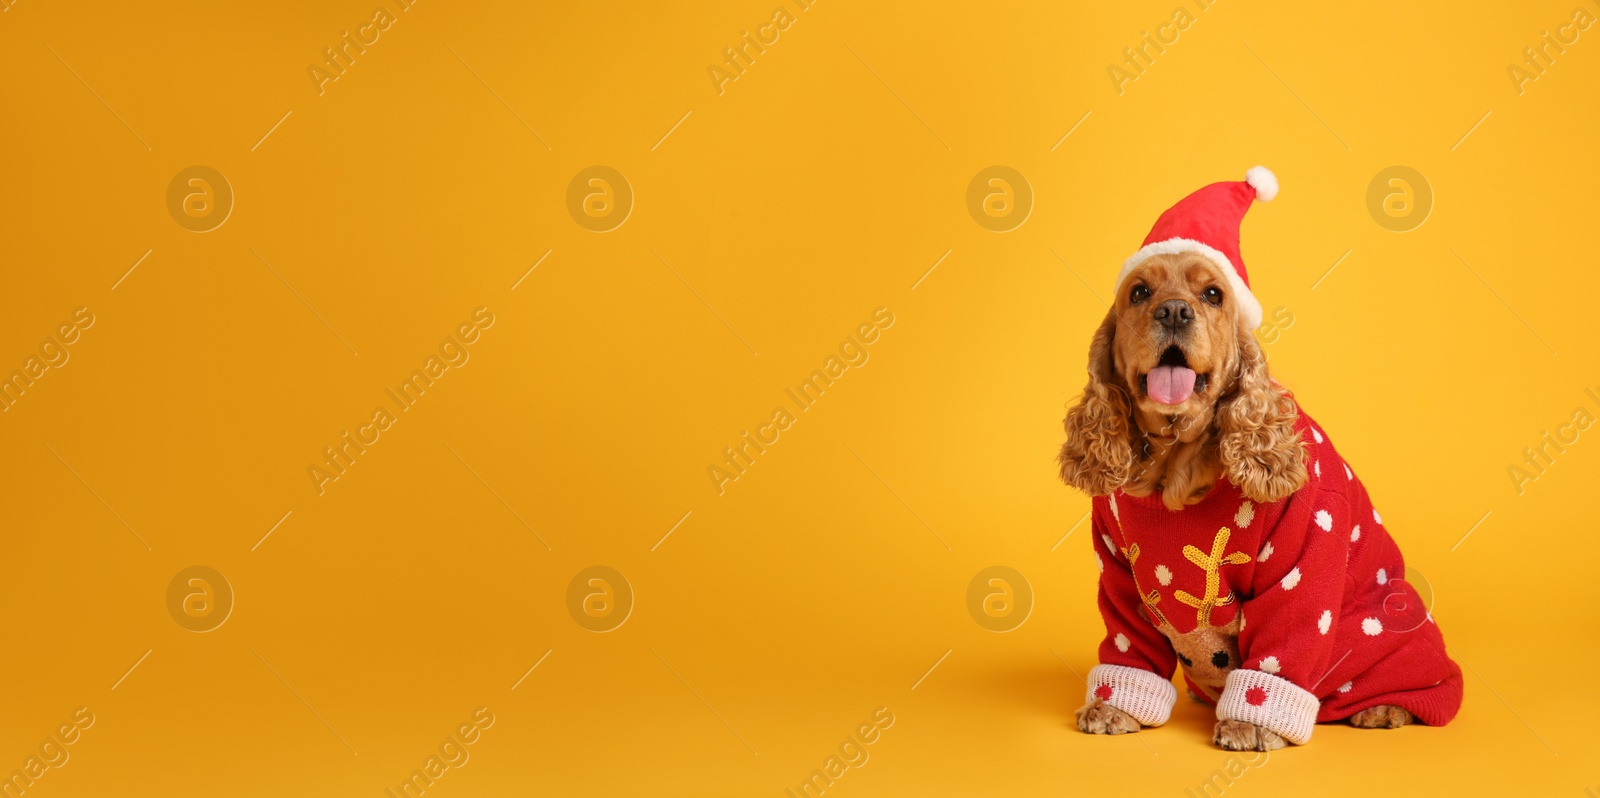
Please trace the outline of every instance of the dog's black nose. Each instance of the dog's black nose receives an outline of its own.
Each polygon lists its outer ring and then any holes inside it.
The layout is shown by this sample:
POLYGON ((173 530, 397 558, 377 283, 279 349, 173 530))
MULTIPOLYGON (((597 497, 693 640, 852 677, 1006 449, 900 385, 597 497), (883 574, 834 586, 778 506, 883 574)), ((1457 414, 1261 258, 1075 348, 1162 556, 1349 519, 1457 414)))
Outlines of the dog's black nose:
POLYGON ((1176 299, 1163 302, 1154 311, 1153 318, 1158 321, 1169 330, 1175 330, 1190 323, 1194 318, 1194 312, 1191 306, 1185 301, 1176 299))

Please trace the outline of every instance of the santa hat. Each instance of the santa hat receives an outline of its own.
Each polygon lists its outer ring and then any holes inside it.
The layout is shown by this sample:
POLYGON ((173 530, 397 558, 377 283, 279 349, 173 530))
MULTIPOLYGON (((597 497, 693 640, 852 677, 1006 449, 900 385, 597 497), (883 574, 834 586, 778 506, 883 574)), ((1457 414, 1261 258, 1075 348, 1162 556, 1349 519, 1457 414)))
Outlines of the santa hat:
POLYGON ((1190 194, 1162 214, 1144 240, 1143 246, 1124 262, 1117 283, 1117 294, 1123 290, 1122 284, 1135 267, 1153 255, 1193 252, 1203 255, 1216 264, 1227 277, 1231 292, 1240 309, 1240 319, 1251 331, 1262 324, 1262 310, 1259 302, 1250 290, 1247 273, 1240 254, 1239 231, 1243 217, 1253 200, 1270 201, 1278 194, 1278 183, 1274 174, 1263 166, 1255 166, 1247 171, 1245 180, 1213 183, 1190 194))

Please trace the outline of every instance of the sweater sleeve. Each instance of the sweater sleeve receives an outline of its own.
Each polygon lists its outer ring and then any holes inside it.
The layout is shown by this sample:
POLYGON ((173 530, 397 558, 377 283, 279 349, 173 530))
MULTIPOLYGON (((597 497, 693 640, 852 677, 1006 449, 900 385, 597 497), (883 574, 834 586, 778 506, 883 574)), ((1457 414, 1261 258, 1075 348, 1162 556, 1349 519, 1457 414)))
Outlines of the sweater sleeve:
POLYGON ((1094 499, 1092 528, 1094 533, 1093 550, 1100 571, 1098 605, 1107 631, 1099 647, 1099 665, 1091 670, 1087 680, 1086 702, 1098 698, 1127 713, 1147 726, 1160 725, 1166 721, 1176 700, 1176 689, 1170 680, 1176 665, 1175 653, 1165 635, 1148 620, 1142 609, 1143 603, 1129 558, 1137 559, 1137 549, 1124 553, 1121 546, 1121 534, 1107 498, 1094 499))
POLYGON ((1250 599, 1240 607, 1245 619, 1238 639, 1243 666, 1230 673, 1217 707, 1218 719, 1243 720, 1268 729, 1299 745, 1309 741, 1320 706, 1315 690, 1343 653, 1332 650, 1347 580, 1346 563, 1351 533, 1350 509, 1344 494, 1310 485, 1287 499, 1284 512, 1258 554, 1250 599))

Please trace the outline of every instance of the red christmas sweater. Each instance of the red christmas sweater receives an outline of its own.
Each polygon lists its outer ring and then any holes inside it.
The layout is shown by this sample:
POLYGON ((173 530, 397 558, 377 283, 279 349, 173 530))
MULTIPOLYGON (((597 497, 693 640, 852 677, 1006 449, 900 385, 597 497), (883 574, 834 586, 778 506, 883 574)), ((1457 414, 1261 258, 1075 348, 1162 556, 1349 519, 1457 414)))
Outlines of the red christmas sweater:
POLYGON ((1272 730, 1296 744, 1309 740, 1314 722, 1342 719, 1376 704, 1406 708, 1425 724, 1441 725, 1454 718, 1462 698, 1462 671, 1446 655, 1442 636, 1414 586, 1406 582, 1403 558, 1360 482, 1318 426, 1302 411, 1296 425, 1307 448, 1307 484, 1288 497, 1272 504, 1253 503, 1229 482, 1220 479, 1206 498, 1177 512, 1167 510, 1157 493, 1140 499, 1120 492, 1093 499, 1094 552, 1101 571, 1099 605, 1107 630, 1089 680, 1089 698, 1099 697, 1149 726, 1166 721, 1177 696, 1170 677, 1181 662, 1190 692, 1216 707, 1218 718, 1248 721, 1272 730))

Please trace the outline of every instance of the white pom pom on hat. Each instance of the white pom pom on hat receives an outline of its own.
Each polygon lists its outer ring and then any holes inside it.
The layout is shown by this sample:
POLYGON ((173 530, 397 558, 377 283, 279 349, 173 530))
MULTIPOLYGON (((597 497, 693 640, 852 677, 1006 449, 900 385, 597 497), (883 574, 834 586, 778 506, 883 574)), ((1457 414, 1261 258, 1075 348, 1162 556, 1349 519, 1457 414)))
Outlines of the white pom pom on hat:
POLYGON ((1263 166, 1258 165, 1246 171, 1246 182, 1256 190, 1256 198, 1263 202, 1270 202, 1276 197, 1279 189, 1277 178, 1270 170, 1263 166))

